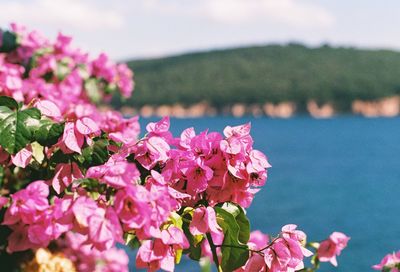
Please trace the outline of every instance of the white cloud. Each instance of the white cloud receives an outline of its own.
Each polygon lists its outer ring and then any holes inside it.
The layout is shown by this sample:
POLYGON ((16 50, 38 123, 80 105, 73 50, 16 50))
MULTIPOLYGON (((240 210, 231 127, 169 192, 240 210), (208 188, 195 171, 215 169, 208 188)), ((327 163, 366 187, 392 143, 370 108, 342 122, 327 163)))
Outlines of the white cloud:
POLYGON ((147 0, 144 8, 154 10, 164 14, 189 15, 213 20, 213 21, 225 24, 247 24, 263 22, 284 24, 289 26, 312 27, 318 28, 332 26, 334 22, 334 16, 326 9, 318 5, 312 4, 299 0, 206 0, 189 2, 181 1, 147 0))
POLYGON ((116 29, 121 28, 124 24, 124 20, 121 14, 114 10, 100 9, 95 1, 71 0, 35 0, 31 1, 21 1, 0 2, 0 23, 4 25, 14 21, 28 25, 46 24, 53 25, 64 28, 73 28, 86 30, 111 29, 116 29))
POLYGON ((216 20, 225 23, 244 23, 255 20, 260 21, 265 21, 281 23, 293 26, 308 26, 324 27, 331 26, 334 22, 334 17, 325 9, 319 6, 308 4, 297 0, 207 0, 206 3, 205 10, 207 15, 216 20))

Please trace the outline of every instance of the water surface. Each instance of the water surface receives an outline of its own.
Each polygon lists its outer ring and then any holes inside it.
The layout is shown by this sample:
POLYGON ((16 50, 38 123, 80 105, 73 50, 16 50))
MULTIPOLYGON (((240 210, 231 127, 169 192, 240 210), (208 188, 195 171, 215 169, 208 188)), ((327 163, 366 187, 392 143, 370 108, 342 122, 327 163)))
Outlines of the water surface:
MULTIPOLYGON (((380 261, 385 253, 400 249, 400 118, 386 119, 369 119, 354 117, 345 117, 323 120, 319 120, 303 117, 289 119, 247 118, 239 119, 223 117, 193 119, 171 119, 171 130, 177 137, 183 129, 192 126, 199 132, 208 128, 213 131, 222 131, 226 125, 235 125, 252 122, 252 133, 256 148, 266 153, 272 166, 266 186, 257 194, 252 205, 248 210, 248 215, 252 223, 252 229, 259 229, 267 233, 276 234, 283 225, 290 223, 296 224, 309 235, 309 239, 320 240, 336 230, 341 231, 351 236, 348 247, 338 259, 340 265, 337 269, 325 263, 320 271, 371 271, 370 266, 380 261)), ((192 262, 177 266, 177 271, 200 271, 192 262)), ((142 128, 150 120, 142 120, 142 128)))

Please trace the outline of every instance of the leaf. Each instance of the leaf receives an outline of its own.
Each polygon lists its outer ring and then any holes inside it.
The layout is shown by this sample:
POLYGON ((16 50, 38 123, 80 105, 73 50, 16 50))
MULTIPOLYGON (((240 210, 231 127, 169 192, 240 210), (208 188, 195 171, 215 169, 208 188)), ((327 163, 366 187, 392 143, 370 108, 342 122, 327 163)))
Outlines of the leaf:
POLYGON ((107 146, 108 148, 109 142, 104 139, 100 139, 95 141, 93 145, 87 147, 82 150, 82 155, 85 160, 85 163, 89 166, 95 166, 103 164, 108 160, 109 156, 109 152, 107 146))
POLYGON ((42 163, 45 157, 44 153, 44 149, 42 145, 41 146, 38 142, 34 142, 31 144, 32 150, 32 154, 34 159, 40 164, 42 163))
POLYGON ((10 52, 14 50, 18 47, 17 38, 16 34, 12 32, 8 31, 6 31, 2 33, 2 42, 0 48, 0 52, 6 53, 10 52))
POLYGON ((250 223, 243 209, 243 208, 238 205, 228 202, 227 202, 222 205, 222 209, 226 210, 234 216, 237 224, 238 224, 240 230, 239 231, 239 238, 238 236, 239 242, 240 242, 246 245, 250 237, 250 223))
POLYGON ((239 268, 245 264, 249 257, 248 246, 240 241, 239 237, 240 235, 241 229, 236 219, 232 214, 221 207, 214 207, 217 214, 217 221, 223 230, 224 234, 224 238, 223 245, 227 246, 221 246, 222 258, 221 264, 223 271, 233 271, 239 268))
POLYGON ((131 233, 125 233, 124 235, 125 245, 129 246, 132 249, 136 249, 140 247, 140 243, 136 236, 137 235, 135 235, 131 233))
POLYGON ((5 106, 11 109, 17 109, 19 107, 18 102, 11 97, 7 96, 0 96, 0 106, 5 106))
POLYGON ((26 147, 27 143, 33 142, 34 138, 33 135, 39 124, 39 121, 41 117, 41 114, 39 110, 35 108, 29 108, 29 109, 13 111, 7 107, 3 106, 0 106, 0 144, 9 154, 14 154, 26 147))
POLYGON ((51 146, 57 143, 59 138, 60 138, 64 131, 64 124, 62 123, 56 123, 51 120, 46 118, 47 119, 42 119, 40 122, 39 128, 35 131, 34 136, 35 140, 43 146, 51 146))
POLYGON ((202 257, 199 262, 200 268, 201 268, 201 272, 210 272, 212 271, 210 258, 208 257, 202 257))

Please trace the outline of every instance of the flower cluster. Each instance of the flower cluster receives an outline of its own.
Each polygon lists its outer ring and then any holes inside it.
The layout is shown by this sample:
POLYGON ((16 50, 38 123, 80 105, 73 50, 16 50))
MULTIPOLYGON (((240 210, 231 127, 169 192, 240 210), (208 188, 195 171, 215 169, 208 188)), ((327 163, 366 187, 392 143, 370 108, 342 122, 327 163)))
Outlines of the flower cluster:
POLYGON ((135 159, 146 169, 151 169, 162 166, 161 175, 168 181, 170 186, 181 192, 193 196, 184 204, 196 203, 202 200, 207 201, 212 207, 218 203, 232 202, 248 208, 254 196, 260 186, 264 185, 267 178, 267 170, 270 166, 265 155, 261 152, 252 148, 253 142, 250 132, 250 124, 233 127, 226 127, 223 135, 216 132, 209 133, 205 131, 197 135, 192 127, 183 131, 179 138, 173 138, 169 130, 169 118, 164 118, 156 123, 150 123, 147 127, 147 136, 134 146, 135 159))
POLYGON ((400 270, 400 251, 399 251, 395 253, 388 254, 383 258, 379 264, 373 266, 372 268, 376 270, 388 272, 399 272, 400 270))
POLYGON ((268 244, 268 237, 259 232, 252 232, 250 238, 249 243, 249 247, 256 252, 251 255, 245 266, 238 271, 282 271, 296 271, 304 268, 303 258, 311 256, 313 253, 304 247, 306 237, 305 233, 296 229, 297 225, 287 225, 282 228, 280 236, 268 244))
POLYGON ((348 242, 351 239, 344 234, 340 232, 333 232, 329 237, 329 238, 321 242, 318 248, 317 252, 317 256, 320 262, 331 262, 332 265, 337 266, 337 263, 336 256, 339 256, 342 250, 346 247, 348 242))
MULTIPOLYGON (((71 46, 71 38, 60 34, 53 43, 38 33, 13 24, 10 31, 0 31, 0 222, 0 250, 5 249, 0 258, 9 258, 2 262, 12 266, 12 254, 46 253, 52 264, 62 262, 66 256, 77 271, 128 271, 128 257, 122 250, 116 248, 117 242, 137 248, 136 267, 157 270, 173 271, 183 254, 195 260, 210 257, 220 271, 296 271, 304 268, 303 258, 313 254, 305 246, 306 235, 294 225, 286 225, 275 239, 271 239, 259 232, 250 233, 250 224, 244 209, 249 207, 256 193, 266 183, 269 164, 266 155, 254 148, 249 124, 225 128, 223 133, 204 131, 198 134, 191 128, 185 129, 179 137, 174 137, 170 130, 169 117, 147 125, 145 137, 139 139, 138 117, 125 118, 114 110, 100 111, 96 104, 108 100, 116 91, 127 98, 133 90, 132 73, 125 64, 114 64, 104 53, 93 59, 87 54, 71 46)), ((322 261, 330 261, 336 265, 335 257, 346 245, 348 238, 343 235, 332 234, 329 240, 321 243, 316 255, 322 261)))

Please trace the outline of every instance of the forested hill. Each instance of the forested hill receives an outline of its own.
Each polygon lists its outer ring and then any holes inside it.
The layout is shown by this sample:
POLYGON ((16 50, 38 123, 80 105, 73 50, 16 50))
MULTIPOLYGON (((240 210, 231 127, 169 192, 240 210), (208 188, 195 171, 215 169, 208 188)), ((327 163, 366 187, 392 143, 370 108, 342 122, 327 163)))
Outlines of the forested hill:
POLYGON ((135 106, 169 104, 180 103, 184 105, 189 105, 202 101, 206 101, 218 108, 236 103, 255 104, 262 104, 266 102, 275 103, 285 101, 291 101, 296 103, 299 109, 303 108, 308 100, 313 99, 320 103, 331 102, 338 111, 349 111, 351 103, 354 99, 369 100, 400 94, 400 53, 387 50, 366 50, 351 48, 323 46, 316 48, 311 48, 297 44, 283 45, 274 45, 210 51, 156 59, 131 61, 127 64, 135 71, 136 87, 133 97, 125 105, 135 106))

